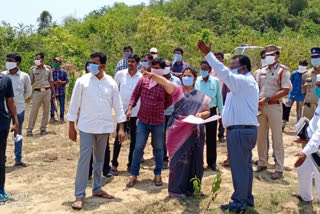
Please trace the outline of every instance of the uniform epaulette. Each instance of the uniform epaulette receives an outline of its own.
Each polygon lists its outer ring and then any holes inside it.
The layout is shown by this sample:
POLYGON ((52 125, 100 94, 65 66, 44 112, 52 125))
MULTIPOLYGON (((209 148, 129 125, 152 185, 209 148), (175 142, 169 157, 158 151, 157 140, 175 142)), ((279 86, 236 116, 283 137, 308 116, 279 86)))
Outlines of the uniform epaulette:
POLYGON ((47 65, 44 65, 44 67, 50 70, 51 70, 51 67, 47 65))
POLYGON ((279 64, 280 66, 281 67, 285 69, 285 70, 289 70, 290 69, 286 66, 282 64, 279 64))

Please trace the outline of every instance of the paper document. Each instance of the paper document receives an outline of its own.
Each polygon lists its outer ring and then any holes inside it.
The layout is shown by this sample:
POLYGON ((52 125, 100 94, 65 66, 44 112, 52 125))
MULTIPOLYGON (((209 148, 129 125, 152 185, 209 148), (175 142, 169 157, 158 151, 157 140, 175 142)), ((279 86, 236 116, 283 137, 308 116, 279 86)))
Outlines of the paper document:
POLYGON ((182 120, 184 122, 194 124, 204 124, 210 122, 215 121, 221 118, 221 116, 215 115, 206 119, 207 120, 204 120, 201 118, 196 117, 192 115, 189 115, 189 116, 182 120))

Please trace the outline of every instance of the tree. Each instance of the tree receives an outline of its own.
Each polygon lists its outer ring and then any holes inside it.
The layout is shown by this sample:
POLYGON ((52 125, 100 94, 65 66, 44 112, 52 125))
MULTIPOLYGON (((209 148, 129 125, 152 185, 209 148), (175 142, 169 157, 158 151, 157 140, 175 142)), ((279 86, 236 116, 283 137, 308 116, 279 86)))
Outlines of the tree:
POLYGON ((47 29, 51 26, 52 22, 52 18, 51 14, 47 11, 43 11, 40 15, 41 16, 37 19, 37 23, 38 21, 39 23, 38 31, 46 30, 47 29))

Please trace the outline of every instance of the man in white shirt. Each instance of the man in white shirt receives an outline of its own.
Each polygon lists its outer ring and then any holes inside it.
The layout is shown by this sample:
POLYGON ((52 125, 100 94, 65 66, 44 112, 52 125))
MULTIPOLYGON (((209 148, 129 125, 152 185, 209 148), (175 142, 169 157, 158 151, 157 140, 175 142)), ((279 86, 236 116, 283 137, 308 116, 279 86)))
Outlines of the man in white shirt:
MULTIPOLYGON (((115 80, 119 87, 121 99, 122 100, 123 108, 125 112, 128 110, 130 99, 135 88, 138 82, 142 75, 137 69, 138 65, 139 67, 140 57, 137 55, 133 55, 133 54, 128 57, 128 69, 120 70, 115 76, 115 80)), ((132 158, 136 140, 136 135, 137 123, 136 125, 137 118, 137 114, 139 110, 140 106, 140 100, 136 106, 132 109, 131 118, 128 118, 128 121, 124 123, 125 131, 129 127, 130 135, 130 147, 127 168, 130 173, 131 168, 132 158)), ((117 167, 119 166, 118 159, 121 147, 121 144, 118 137, 119 125, 117 125, 117 133, 114 144, 113 151, 112 167, 110 172, 114 175, 118 175, 117 167)))
POLYGON ((75 122, 78 121, 77 126, 80 132, 80 153, 75 184, 75 195, 76 199, 72 206, 75 209, 81 209, 85 197, 85 193, 88 181, 90 156, 93 148, 93 162, 94 176, 92 192, 94 196, 109 199, 115 198, 101 189, 102 181, 102 172, 105 152, 109 134, 114 131, 114 124, 112 116, 112 108, 114 108, 119 126, 119 141, 122 142, 124 138, 124 128, 123 124, 126 120, 126 116, 124 115, 122 103, 116 82, 110 76, 105 74, 105 69, 107 58, 103 52, 95 52, 90 55, 90 73, 84 75, 76 81, 70 103, 69 110, 67 117, 69 121, 69 137, 72 141, 76 141, 77 137, 77 133, 75 127, 75 122))
MULTIPOLYGON (((22 129, 24 120, 25 110, 25 101, 30 97, 32 93, 32 89, 30 77, 27 73, 23 72, 18 68, 22 60, 20 55, 16 53, 10 53, 5 57, 7 57, 6 64, 7 71, 1 72, 6 75, 11 79, 14 93, 14 100, 16 104, 16 108, 19 125, 19 135, 22 135, 22 129)), ((22 161, 22 139, 14 142, 15 146, 14 150, 15 158, 15 166, 21 166, 26 167, 27 163, 22 161)))
MULTIPOLYGON (((313 177, 315 180, 315 184, 317 191, 319 200, 320 198, 320 174, 319 170, 320 164, 320 148, 319 150, 320 142, 320 100, 318 100, 318 105, 314 114, 312 118, 309 123, 307 130, 307 134, 310 139, 302 151, 297 154, 298 158, 294 166, 297 167, 299 192, 297 193, 292 193, 292 195, 297 197, 301 200, 309 202, 313 200, 312 188, 313 184, 313 177)), ((315 93, 318 98, 320 98, 320 74, 318 74, 316 84, 315 93)))
POLYGON ((237 55, 233 57, 230 66, 231 71, 219 61, 217 59, 210 50, 212 45, 207 46, 202 40, 198 40, 198 46, 207 61, 214 70, 218 78, 223 81, 230 90, 230 91, 227 95, 226 101, 222 113, 222 121, 224 126, 227 130, 227 147, 229 156, 234 188, 234 192, 231 198, 233 201, 226 205, 219 207, 223 210, 235 211, 238 212, 246 210, 248 206, 254 206, 254 198, 252 194, 253 171, 251 162, 252 158, 252 150, 255 146, 257 137, 257 126, 259 126, 257 119, 259 96, 259 90, 256 82, 250 73, 251 69, 250 59, 246 56, 242 55, 237 55))

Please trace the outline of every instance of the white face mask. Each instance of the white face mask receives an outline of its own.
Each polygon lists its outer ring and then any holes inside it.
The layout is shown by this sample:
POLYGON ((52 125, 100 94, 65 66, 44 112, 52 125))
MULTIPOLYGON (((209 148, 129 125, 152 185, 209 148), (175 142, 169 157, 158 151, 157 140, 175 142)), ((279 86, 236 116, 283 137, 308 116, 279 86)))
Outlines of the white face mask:
POLYGON ((170 67, 165 67, 165 69, 163 75, 166 75, 170 73, 171 69, 170 67))
POLYGON ((34 60, 34 62, 36 65, 40 65, 41 64, 41 60, 34 60))
POLYGON ((266 62, 269 66, 270 65, 275 63, 275 56, 266 56, 266 62))
POLYGON ((266 59, 261 59, 261 66, 263 67, 267 65, 266 59))
POLYGON ((158 54, 152 54, 153 58, 154 59, 158 57, 158 54))
POLYGON ((17 67, 17 63, 15 62, 6 62, 6 68, 9 70, 11 70, 17 67))
POLYGON ((305 70, 306 72, 307 66, 299 66, 298 71, 299 73, 303 73, 305 70))

